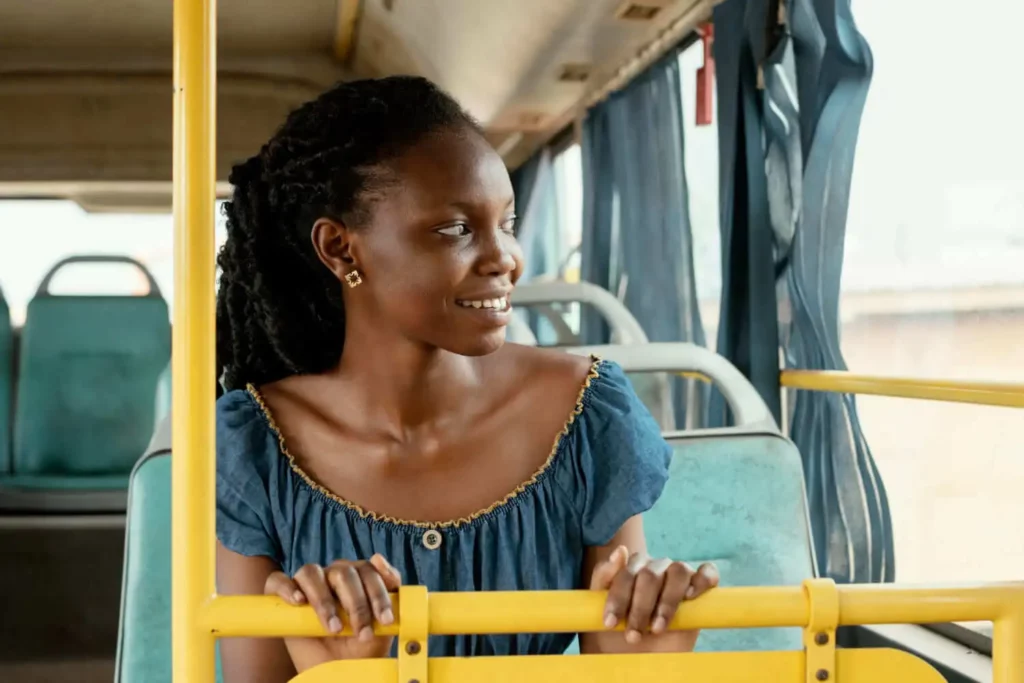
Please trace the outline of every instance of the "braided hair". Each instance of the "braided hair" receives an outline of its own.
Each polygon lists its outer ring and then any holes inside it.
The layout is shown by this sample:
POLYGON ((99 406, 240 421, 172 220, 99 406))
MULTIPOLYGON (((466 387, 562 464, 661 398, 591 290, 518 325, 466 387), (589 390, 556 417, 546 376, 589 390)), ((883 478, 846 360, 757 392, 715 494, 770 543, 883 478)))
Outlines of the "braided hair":
POLYGON ((388 187, 399 182, 386 163, 433 132, 464 127, 480 129, 458 103, 425 78, 391 77, 342 83, 295 110, 257 155, 233 167, 229 179, 234 188, 232 200, 226 203, 227 240, 216 261, 221 270, 216 312, 218 364, 226 390, 271 382, 291 375, 323 372, 338 364, 345 335, 345 314, 339 280, 319 260, 310 237, 314 222, 324 216, 357 228, 367 223, 373 204, 388 187))

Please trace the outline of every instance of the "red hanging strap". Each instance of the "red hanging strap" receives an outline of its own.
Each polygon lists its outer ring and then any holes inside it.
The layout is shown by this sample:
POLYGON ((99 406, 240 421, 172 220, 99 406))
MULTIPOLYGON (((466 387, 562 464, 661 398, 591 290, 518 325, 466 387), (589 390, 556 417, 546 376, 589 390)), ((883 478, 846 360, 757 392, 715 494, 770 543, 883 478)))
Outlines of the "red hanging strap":
POLYGON ((713 121, 714 109, 715 65, 713 51, 714 30, 712 23, 707 22, 699 28, 703 50, 704 65, 697 70, 696 89, 696 125, 701 126, 710 125, 713 121))

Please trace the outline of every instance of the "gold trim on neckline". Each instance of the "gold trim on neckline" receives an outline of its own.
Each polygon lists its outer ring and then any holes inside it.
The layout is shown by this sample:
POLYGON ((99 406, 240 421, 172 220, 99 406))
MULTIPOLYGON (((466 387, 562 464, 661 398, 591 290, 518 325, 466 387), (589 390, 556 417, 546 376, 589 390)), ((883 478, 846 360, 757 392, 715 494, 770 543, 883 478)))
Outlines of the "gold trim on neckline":
POLYGON ((593 381, 599 377, 599 367, 603 360, 592 354, 590 369, 578 393, 575 405, 563 426, 556 436, 548 457, 529 479, 522 483, 500 500, 468 516, 441 522, 429 522, 400 519, 371 511, 337 495, 319 483, 303 470, 287 447, 285 439, 262 395, 254 385, 247 383, 246 390, 258 406, 268 426, 277 438, 280 452, 287 458, 290 468, 315 492, 364 518, 376 522, 423 529, 435 529, 456 528, 467 525, 505 506, 532 487, 550 467, 558 453, 563 440, 584 408, 584 399, 593 381))

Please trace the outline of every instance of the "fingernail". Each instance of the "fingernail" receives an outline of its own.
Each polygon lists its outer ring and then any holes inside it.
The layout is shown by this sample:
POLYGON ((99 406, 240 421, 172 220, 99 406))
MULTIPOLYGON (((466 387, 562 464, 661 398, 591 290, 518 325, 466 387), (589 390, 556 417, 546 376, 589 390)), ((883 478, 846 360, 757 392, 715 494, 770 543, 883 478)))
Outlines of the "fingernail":
POLYGON ((613 628, 618 624, 618 620, 614 613, 608 612, 605 616, 604 620, 604 624, 606 628, 613 628))
POLYGON ((661 633, 665 630, 667 626, 667 622, 665 618, 659 616, 655 618, 652 627, 652 631, 655 633, 661 633))
POLYGON ((304 602, 305 598, 304 594, 300 591, 295 591, 293 594, 293 600, 298 603, 304 602))
POLYGON ((372 641, 374 637, 374 633, 372 627, 365 627, 360 630, 359 637, 360 641, 364 642, 368 642, 372 641))
POLYGON ((629 630, 626 634, 626 639, 627 643, 634 645, 639 644, 642 638, 641 633, 636 630, 629 630))
POLYGON ((696 592, 696 588, 692 586, 688 587, 685 594, 685 598, 687 599, 691 599, 695 596, 696 592))
POLYGON ((385 609, 380 616, 380 621, 382 624, 389 625, 394 622, 394 617, 393 613, 391 609, 385 609))
POLYGON ((342 629, 342 623, 339 617, 335 616, 330 618, 328 625, 329 631, 333 633, 339 633, 342 629))

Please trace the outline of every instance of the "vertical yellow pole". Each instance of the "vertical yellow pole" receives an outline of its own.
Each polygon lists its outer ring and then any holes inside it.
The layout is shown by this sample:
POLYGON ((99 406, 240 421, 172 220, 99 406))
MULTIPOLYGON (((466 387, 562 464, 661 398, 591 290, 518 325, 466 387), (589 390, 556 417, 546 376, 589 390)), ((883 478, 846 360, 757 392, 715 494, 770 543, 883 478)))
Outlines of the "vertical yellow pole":
POLYGON ((1018 608, 1014 613, 994 622, 993 645, 993 683, 1024 683, 1024 613, 1018 608))
POLYGON ((173 682, 178 683, 213 683, 215 642, 211 634, 200 629, 201 610, 215 592, 214 563, 215 418, 214 413, 215 380, 214 229, 215 192, 216 0, 174 0, 174 276, 173 359, 172 558, 172 612, 173 682))

